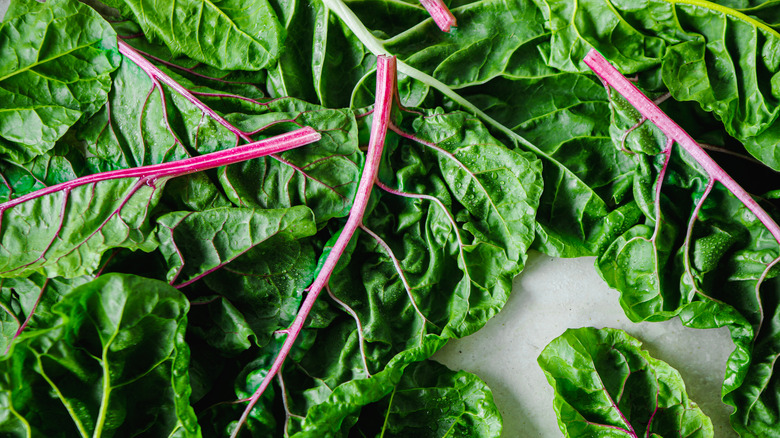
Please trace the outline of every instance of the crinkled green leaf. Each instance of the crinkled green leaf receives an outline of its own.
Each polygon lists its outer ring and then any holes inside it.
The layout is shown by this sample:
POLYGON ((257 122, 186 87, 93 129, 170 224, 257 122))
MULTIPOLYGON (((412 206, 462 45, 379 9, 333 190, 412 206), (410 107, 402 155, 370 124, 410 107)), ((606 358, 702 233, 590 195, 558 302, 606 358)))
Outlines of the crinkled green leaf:
POLYGON ((319 0, 315 0, 308 2, 289 2, 284 5, 288 16, 286 24, 288 36, 285 42, 285 50, 276 64, 268 69, 270 90, 275 97, 293 96, 334 108, 349 106, 353 88, 366 75, 373 71, 376 63, 375 58, 360 42, 319 0))
MULTIPOLYGON (((542 41, 547 39, 549 31, 544 28, 545 20, 540 10, 530 2, 519 0, 505 1, 479 0, 452 10, 458 21, 458 30, 450 33, 442 32, 429 20, 387 40, 384 47, 412 66, 426 72, 455 89, 486 82, 497 77, 521 78, 542 76, 554 71, 545 65, 537 46, 542 41), (505 32, 495 32, 502 28, 505 32)), ((366 14, 375 14, 366 7, 366 14)))
POLYGON ((175 2, 151 0, 102 0, 106 4, 120 9, 126 16, 131 17, 140 25, 146 37, 153 41, 162 41, 175 57, 183 55, 217 68, 235 70, 259 70, 274 62, 278 58, 284 42, 284 30, 270 4, 265 0, 180 0, 175 2))
POLYGON ((374 431, 380 431, 382 436, 391 437, 426 436, 435 437, 472 437, 477 438, 498 436, 501 432, 502 422, 501 416, 493 401, 492 391, 477 376, 463 371, 455 372, 442 365, 432 361, 428 360, 408 366, 404 371, 403 377, 390 394, 382 400, 363 409, 361 420, 355 425, 354 429, 365 436, 372 436, 374 431), (378 418, 384 418, 384 423, 379 423, 378 418))
POLYGON ((285 328, 292 320, 300 304, 303 289, 307 287, 313 279, 316 260, 314 250, 307 241, 294 238, 288 233, 281 233, 254 247, 222 269, 217 270, 205 277, 204 281, 212 293, 217 293, 239 310, 254 333, 260 346, 267 344, 274 331, 285 328))
MULTIPOLYGON (((166 194, 174 209, 197 210, 226 206, 230 200, 239 207, 285 208, 302 203, 314 210, 318 223, 347 214, 356 188, 362 156, 358 149, 357 125, 352 112, 344 109, 330 109, 289 98, 267 100, 259 96, 248 97, 236 93, 236 88, 251 87, 240 79, 223 79, 223 72, 191 68, 188 60, 178 60, 174 64, 159 67, 238 128, 256 138, 275 135, 305 126, 317 129, 324 137, 317 143, 280 154, 279 159, 271 157, 252 160, 222 169, 215 178, 197 174, 172 181, 166 194), (221 189, 214 184, 218 179, 221 189)), ((94 117, 86 132, 78 134, 89 152, 87 162, 90 169, 125 167, 174 160, 198 153, 207 153, 232 147, 238 140, 235 134, 204 114, 190 102, 168 87, 153 83, 144 72, 134 65, 123 66, 117 75, 110 105, 94 117)))
POLYGON ((58 0, 43 4, 33 3, 27 11, 18 6, 0 24, 0 153, 17 161, 27 161, 51 149, 56 141, 79 120, 96 112, 106 101, 111 82, 109 74, 121 63, 116 46, 116 36, 112 28, 92 9, 77 2, 58 0))
POLYGON ((229 120, 241 129, 250 132, 271 127, 269 134, 302 126, 312 126, 320 131, 323 138, 313 145, 289 151, 282 155, 284 162, 269 157, 241 163, 226 168, 218 175, 228 198, 236 205, 267 208, 285 208, 299 204, 307 205, 313 210, 318 224, 334 217, 342 217, 348 215, 357 186, 363 157, 359 150, 357 126, 353 112, 346 110, 333 110, 314 105, 295 99, 284 98, 272 100, 264 104, 242 103, 241 112, 230 113, 229 120))
POLYGON ((255 246, 276 236, 282 235, 294 239, 311 236, 316 231, 313 214, 309 208, 297 206, 288 209, 270 210, 260 210, 244 208, 222 208, 206 210, 198 212, 173 212, 157 218, 157 237, 160 243, 158 248, 169 263, 168 281, 180 283, 189 283, 229 263, 255 246))
POLYGON ((596 79, 577 74, 557 73, 530 78, 495 79, 484 85, 468 88, 462 92, 469 100, 485 110, 487 114, 514 131, 522 134, 542 152, 545 188, 537 215, 538 226, 536 248, 550 255, 569 257, 595 254, 637 221, 640 212, 631 201, 631 189, 637 165, 614 144, 610 136, 608 105, 603 86, 596 79))
POLYGON ((622 437, 650 436, 657 437, 675 436, 682 437, 714 437, 712 422, 688 396, 680 374, 665 362, 654 358, 641 348, 641 343, 621 330, 611 329, 580 328, 568 330, 548 344, 539 356, 538 361, 555 393, 553 404, 561 431, 568 437, 599 436, 622 437))
POLYGON ((103 181, 85 185, 35 198, 2 211, 0 230, 0 277, 26 276, 34 272, 40 272, 48 276, 74 277, 94 272, 98 267, 102 254, 109 249, 120 247, 152 251, 157 244, 150 236, 152 230, 147 217, 159 198, 163 180, 155 187, 140 183, 138 179, 124 178, 103 181))
POLYGON ((34 274, 26 278, 5 278, 0 281, 0 357, 9 353, 13 344, 35 334, 40 331, 46 331, 60 322, 60 315, 52 311, 52 307, 76 287, 92 279, 89 275, 72 279, 54 278, 47 278, 38 274, 34 274))
POLYGON ((201 436, 194 413, 189 404, 188 362, 189 351, 184 339, 188 302, 184 295, 162 282, 128 275, 108 274, 76 288, 51 309, 62 318, 58 324, 29 338, 15 349, 11 359, 2 363, 0 391, 5 419, 0 416, 1 425, 34 436, 136 436, 140 434, 179 437, 201 436))
MULTIPOLYGON (((395 28, 385 31, 392 36, 383 41, 385 49, 397 55, 410 65, 440 81, 494 119, 490 126, 526 139, 530 145, 513 137, 508 138, 522 149, 531 149, 543 162, 545 189, 539 210, 536 248, 552 255, 568 257, 593 255, 638 220, 638 212, 629 195, 635 164, 611 145, 609 133, 608 102, 597 79, 577 74, 564 74, 548 65, 545 59, 551 37, 544 15, 531 1, 502 2, 482 0, 452 8, 460 26, 453 33, 442 33, 429 21, 401 31, 395 28)), ((432 80, 411 80, 400 75, 401 97, 414 104, 435 100, 432 80)), ((384 30, 394 22, 388 17, 385 24, 380 23, 370 1, 349 3, 365 22, 384 30)), ((373 99, 368 84, 359 84, 352 101, 365 102, 373 99)), ((444 99, 448 108, 458 108, 457 103, 444 99)))
POLYGON ((256 336, 239 309, 226 299, 222 297, 205 297, 204 301, 194 302, 190 313, 192 319, 199 321, 206 321, 210 323, 191 328, 193 333, 214 348, 226 355, 239 353, 251 347, 251 342, 256 336), (226 332, 231 336, 225 336, 226 332))

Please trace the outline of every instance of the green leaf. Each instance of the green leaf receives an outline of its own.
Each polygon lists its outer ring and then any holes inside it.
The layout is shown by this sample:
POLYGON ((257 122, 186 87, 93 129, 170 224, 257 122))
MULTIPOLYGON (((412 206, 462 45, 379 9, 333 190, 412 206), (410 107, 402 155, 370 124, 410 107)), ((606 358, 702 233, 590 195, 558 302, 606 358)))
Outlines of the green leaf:
POLYGON ((594 78, 578 74, 556 73, 541 75, 531 78, 495 79, 481 86, 469 87, 462 94, 496 120, 514 131, 520 133, 537 147, 543 163, 545 187, 537 216, 538 226, 535 248, 548 254, 563 257, 594 255, 638 220, 640 212, 631 201, 631 188, 637 169, 636 163, 613 144, 609 129, 610 125, 607 99, 602 85, 594 78))
POLYGON ((158 200, 164 181, 158 182, 156 187, 151 187, 134 178, 122 178, 92 183, 34 198, 2 211, 2 222, 0 226, 0 277, 26 276, 38 271, 50 277, 57 276, 74 277, 94 272, 98 267, 103 252, 116 247, 139 249, 149 252, 156 247, 156 243, 150 236, 152 230, 147 217, 158 200))
POLYGON ((349 107, 353 88, 365 76, 375 69, 375 57, 360 42, 319 0, 308 2, 290 2, 288 14, 286 47, 277 64, 269 69, 269 83, 272 95, 276 97, 292 96, 318 103, 331 108, 349 107))
POLYGON ((53 278, 47 278, 38 274, 34 274, 26 278, 5 278, 0 281, 0 357, 10 352, 13 344, 31 336, 35 336, 38 331, 47 331, 60 322, 60 315, 52 311, 52 307, 76 287, 91 280, 89 276, 78 277, 73 279, 53 278))
POLYGON ((265 0, 182 0, 174 2, 151 0, 105 0, 106 4, 118 8, 127 16, 132 16, 139 25, 148 39, 163 42, 175 57, 183 55, 220 69, 231 70, 259 70, 271 64, 279 57, 284 41, 284 30, 270 4, 265 0))
POLYGON ((287 209, 271 210, 260 210, 244 208, 223 208, 206 210, 198 212, 175 212, 164 215, 158 218, 157 238, 160 242, 159 249, 168 262, 169 269, 167 278, 172 283, 188 284, 229 263, 255 246, 278 236, 277 241, 283 238, 297 239, 313 235, 316 230, 311 210, 301 205, 287 209))
POLYGON ((218 294, 239 311, 254 334, 259 346, 267 345, 274 331, 285 328, 291 323, 299 307, 303 291, 311 282, 315 276, 316 256, 311 244, 301 239, 293 238, 290 233, 281 233, 254 247, 231 262, 229 266, 215 271, 203 279, 210 292, 218 294))
POLYGON ((189 351, 184 339, 188 302, 182 294, 162 282, 128 275, 108 274, 76 288, 52 308, 61 318, 60 323, 28 339, 15 349, 12 359, 2 363, 0 387, 2 411, 12 413, 3 419, 10 426, 29 435, 64 436, 135 436, 139 434, 182 437, 201 436, 189 399, 188 373, 189 351))
MULTIPOLYGON (((447 108, 456 109, 460 103, 451 96, 455 91, 474 105, 466 111, 482 110, 491 119, 488 126, 495 128, 521 149, 533 151, 542 161, 546 186, 539 209, 536 248, 551 255, 567 257, 594 255, 638 220, 639 210, 631 203, 630 190, 636 164, 611 144, 606 99, 597 79, 579 74, 565 74, 547 64, 551 35, 542 12, 530 1, 505 2, 483 0, 460 5, 452 10, 460 24, 456 32, 442 33, 429 21, 402 31, 383 23, 369 1, 350 2, 350 6, 364 22, 397 34, 382 41, 383 48, 403 59, 410 67, 430 75, 430 79, 417 76, 415 81, 400 74, 401 100, 408 99, 413 104, 437 100, 434 88, 446 95, 444 102, 447 108)), ((353 101, 364 102, 368 100, 369 83, 360 83, 353 93, 353 101)))
POLYGON ((359 178, 363 155, 358 148, 358 128, 354 113, 345 109, 334 110, 311 104, 296 99, 282 98, 263 103, 240 102, 240 111, 232 112, 228 119, 242 130, 249 132, 261 131, 265 134, 271 135, 303 126, 310 126, 322 133, 322 140, 307 147, 295 149, 282 154, 282 161, 270 157, 241 163, 226 168, 219 174, 219 178, 229 199, 236 205, 265 208, 283 208, 303 204, 311 208, 319 225, 332 218, 346 216, 350 210, 359 178))
POLYGON ((633 437, 647 436, 714 437, 712 422, 687 395, 682 378, 676 370, 664 362, 653 358, 641 348, 641 343, 621 330, 609 329, 580 328, 568 330, 545 347, 537 361, 555 392, 554 405, 561 431, 568 437, 595 436, 633 437))
MULTIPOLYGON (((424 22, 388 39, 385 44, 385 48, 411 66, 425 72, 454 89, 483 83, 497 77, 518 78, 536 77, 554 72, 546 66, 537 47, 540 42, 548 38, 549 31, 544 28, 545 19, 540 10, 529 1, 515 0, 505 1, 481 0, 453 9, 458 22, 458 30, 450 33, 441 32, 431 21, 424 22), (495 32, 502 28, 507 32, 495 32)), ((376 14, 366 8, 366 14, 376 14)))
MULTIPOLYGON (((678 145, 673 144, 668 156, 660 153, 665 147, 667 139, 649 121, 635 130, 637 114, 625 107, 625 101, 615 98, 612 130, 617 144, 623 138, 626 149, 638 165, 633 193, 645 217, 644 223, 634 226, 612 242, 598 257, 596 267, 608 284, 621 292, 620 302, 627 316, 635 321, 660 321, 679 316, 685 326, 700 328, 728 327, 736 348, 729 359, 723 386, 723 401, 736 409, 730 420, 737 431, 745 436, 761 436, 772 430, 776 422, 770 412, 777 407, 777 386, 770 370, 780 352, 780 348, 775 341, 777 328, 765 322, 777 314, 778 270, 774 263, 779 253, 778 242, 765 225, 736 197, 720 183, 712 180, 704 168, 678 145)), ((670 102, 667 109, 672 114, 679 114, 681 122, 693 124, 692 135, 723 139, 711 123, 684 104, 670 102)), ((760 175, 760 166, 750 161, 729 159, 723 162, 741 171, 749 178, 760 175)), ((777 212, 767 203, 763 205, 774 218, 777 212)))
POLYGON ((353 430, 370 437, 380 424, 371 414, 375 412, 385 421, 381 425, 381 436, 390 437, 468 437, 483 438, 499 436, 502 428, 502 418, 493 401, 493 395, 487 385, 474 375, 463 371, 455 372, 436 362, 428 360, 407 366, 400 381, 389 396, 364 408, 361 419, 368 417, 368 421, 358 421, 353 430))
POLYGON ((74 124, 99 110, 107 100, 107 94, 111 84, 110 74, 120 63, 121 59, 116 46, 116 35, 111 27, 92 9, 78 2, 63 0, 54 0, 25 10, 20 6, 10 13, 0 25, 0 153, 18 161, 27 161, 51 149, 56 141, 74 124))

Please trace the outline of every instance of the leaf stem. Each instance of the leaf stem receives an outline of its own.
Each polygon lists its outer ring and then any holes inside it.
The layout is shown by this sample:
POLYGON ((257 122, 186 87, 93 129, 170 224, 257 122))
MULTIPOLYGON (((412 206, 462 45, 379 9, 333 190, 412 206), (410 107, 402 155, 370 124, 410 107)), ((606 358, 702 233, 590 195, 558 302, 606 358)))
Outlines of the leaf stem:
POLYGON ((377 77, 376 98, 367 156, 353 205, 345 225, 325 260, 321 269, 308 289, 308 293, 293 322, 287 330, 287 336, 271 367, 258 388, 250 398, 249 402, 230 437, 235 438, 257 402, 276 374, 278 374, 295 341, 302 330, 306 320, 323 288, 327 285, 330 277, 356 230, 361 225, 377 174, 389 122, 393 99, 396 88, 396 62, 394 57, 379 56, 377 60, 377 77))
POLYGON ((129 178, 143 178, 150 184, 161 178, 180 176, 217 167, 231 164, 284 151, 306 145, 319 140, 322 136, 312 128, 306 127, 288 133, 224 150, 172 162, 104 172, 89 175, 41 189, 0 204, 0 213, 17 205, 39 197, 58 192, 71 190, 76 187, 112 179, 129 178))
POLYGON ((385 432, 387 429, 388 422, 390 414, 390 411, 393 403, 394 397, 397 391, 397 386, 395 386, 392 393, 391 394, 383 424, 380 436, 379 438, 384 438, 385 432))

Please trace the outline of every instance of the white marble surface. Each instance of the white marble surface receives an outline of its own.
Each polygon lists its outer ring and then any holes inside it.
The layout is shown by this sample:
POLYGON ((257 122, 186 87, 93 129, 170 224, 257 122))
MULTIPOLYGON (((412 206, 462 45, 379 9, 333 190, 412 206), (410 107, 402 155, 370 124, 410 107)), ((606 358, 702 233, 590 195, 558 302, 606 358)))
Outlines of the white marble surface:
POLYGON ((552 406, 553 393, 536 361, 541 351, 549 342, 567 329, 586 326, 619 328, 640 339, 652 356, 665 361, 680 371, 691 397, 713 421, 716 438, 729 438, 738 436, 729 425, 728 416, 732 409, 720 401, 720 390, 727 358, 733 348, 727 329, 700 330, 683 327, 678 319, 660 323, 632 323, 624 315, 619 305, 617 292, 607 287, 593 267, 593 258, 555 259, 532 252, 525 270, 515 281, 513 293, 503 310, 481 330, 470 336, 450 343, 433 358, 452 368, 470 371, 482 378, 493 390, 495 400, 504 418, 504 437, 561 437, 552 406))

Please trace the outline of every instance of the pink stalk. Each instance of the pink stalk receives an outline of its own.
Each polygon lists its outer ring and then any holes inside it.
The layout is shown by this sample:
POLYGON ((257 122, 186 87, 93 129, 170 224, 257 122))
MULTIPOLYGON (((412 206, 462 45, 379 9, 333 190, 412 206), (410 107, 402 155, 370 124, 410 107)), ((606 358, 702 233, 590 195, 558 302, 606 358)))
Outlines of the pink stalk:
POLYGON ((379 56, 377 60, 376 100, 366 160, 353 204, 345 225, 313 282, 309 288, 307 295, 290 327, 284 331, 287 335, 285 340, 270 369, 259 386, 250 398, 249 402, 230 437, 236 438, 242 426, 247 420, 249 414, 271 381, 280 371, 284 362, 303 327, 307 318, 323 288, 327 285, 330 277, 353 235, 362 222, 378 170, 389 122, 393 99, 396 87, 396 62, 394 57, 379 56))
POLYGON ((431 16, 434 21, 441 30, 445 32, 450 32, 451 27, 457 27, 456 19, 442 0, 420 0, 420 2, 425 8, 431 16))
POLYGON ((597 51, 593 49, 585 56, 584 61, 601 79, 607 87, 611 87, 619 93, 626 99, 646 118, 652 121, 669 139, 673 139, 677 143, 700 164, 710 178, 722 184, 754 214, 780 244, 780 227, 758 203, 730 176, 678 125, 673 121, 635 86, 616 69, 597 51))
POLYGON ((99 173, 78 178, 41 189, 0 204, 0 213, 15 206, 36 198, 58 192, 68 192, 74 188, 107 180, 123 178, 141 178, 151 183, 160 178, 180 176, 217 167, 223 166, 296 148, 319 140, 322 136, 312 128, 307 127, 274 137, 232 148, 178 161, 99 173))

